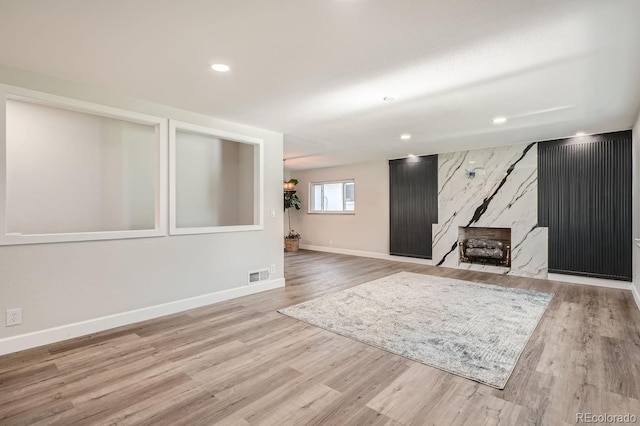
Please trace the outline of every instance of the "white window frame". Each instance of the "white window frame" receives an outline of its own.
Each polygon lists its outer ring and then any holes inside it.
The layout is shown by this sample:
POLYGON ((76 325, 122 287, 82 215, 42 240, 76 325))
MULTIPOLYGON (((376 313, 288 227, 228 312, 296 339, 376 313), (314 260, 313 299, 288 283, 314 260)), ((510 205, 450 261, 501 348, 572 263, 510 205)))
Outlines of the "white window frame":
POLYGON ((199 234, 264 230, 264 168, 263 139, 242 135, 195 124, 174 120, 169 120, 169 173, 170 177, 169 188, 169 235, 176 235, 199 234), (254 216, 254 224, 248 225, 215 226, 205 227, 177 227, 176 160, 176 136, 178 130, 213 136, 227 140, 259 146, 259 157, 258 184, 254 191, 254 208, 256 208, 254 216))
POLYGON ((354 210, 349 210, 351 211, 344 210, 344 206, 346 206, 346 191, 344 185, 352 183, 354 186, 354 201, 355 199, 355 179, 351 178, 352 179, 345 179, 329 181, 318 181, 309 183, 308 194, 308 214, 338 215, 354 215, 356 211, 355 202, 354 203, 354 210), (343 183, 343 211, 324 211, 324 184, 335 184, 338 183, 343 183), (321 210, 312 210, 312 204, 313 206, 312 197, 312 187, 315 185, 322 185, 322 190, 321 194, 322 204, 321 210))
POLYGON ((165 236, 167 231, 167 119, 110 107, 74 99, 31 90, 7 85, 0 84, 0 174, 3 178, 0 184, 0 245, 10 245, 103 240, 137 238, 165 236), (157 172, 155 178, 155 224, 154 229, 140 230, 98 231, 40 234, 20 234, 7 232, 7 189, 6 185, 7 159, 7 131, 6 112, 7 100, 15 100, 78 112, 87 113, 142 124, 154 126, 156 130, 157 158, 157 172))

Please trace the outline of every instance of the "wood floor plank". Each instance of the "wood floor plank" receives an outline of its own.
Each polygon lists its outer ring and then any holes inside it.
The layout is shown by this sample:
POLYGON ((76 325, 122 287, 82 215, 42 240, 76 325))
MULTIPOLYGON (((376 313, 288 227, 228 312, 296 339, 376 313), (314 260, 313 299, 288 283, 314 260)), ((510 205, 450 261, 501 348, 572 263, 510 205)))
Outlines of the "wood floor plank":
POLYGON ((197 422, 197 424, 212 424, 219 421, 224 423, 224 419, 230 416, 245 407, 267 396, 271 393, 278 392, 292 383, 301 373, 286 366, 282 366, 265 372, 257 376, 252 377, 233 387, 231 392, 227 394, 225 399, 221 399, 215 403, 205 407, 198 413, 189 414, 185 420, 187 425, 191 422, 197 422))
POLYGON ((192 381, 187 381, 179 385, 165 388, 161 393, 155 395, 151 398, 144 399, 136 404, 128 405, 121 410, 114 413, 104 420, 103 424, 116 425, 137 425, 146 423, 155 425, 160 424, 171 424, 176 419, 175 412, 184 412, 185 408, 192 409, 198 404, 206 406, 214 402, 215 398, 213 394, 203 389, 201 385, 192 381), (171 406, 170 412, 164 409, 171 406))
POLYGON ((0 425, 60 425, 104 424, 127 425, 261 425, 265 424, 326 425, 574 425, 578 412, 634 414, 640 417, 640 314, 630 291, 523 278, 302 250, 285 256, 286 287, 13 354, 0 357, 0 425), (279 314, 278 309, 403 271, 556 293, 527 346, 504 390, 497 390, 384 351, 279 314))
POLYGON ((357 418, 363 405, 367 403, 377 395, 399 376, 409 368, 407 361, 397 356, 387 357, 385 361, 380 359, 368 365, 375 365, 375 368, 367 368, 366 371, 361 370, 360 375, 347 383, 342 380, 338 383, 342 386, 335 386, 336 380, 331 381, 333 389, 340 388, 341 396, 319 413, 309 419, 309 423, 318 425, 331 424, 357 424, 353 418, 357 418))
POLYGON ((417 363, 412 363, 409 369, 391 383, 374 398, 368 402, 367 406, 397 421, 403 422, 416 417, 421 417, 420 413, 442 402, 441 397, 454 383, 449 373, 430 367, 426 367, 417 363))
POLYGON ((325 358, 310 365, 305 364, 304 373, 289 383, 286 388, 270 393, 235 413, 232 418, 241 417, 251 423, 259 423, 262 418, 268 415, 276 408, 286 403, 300 393, 310 388, 334 379, 341 375, 343 371, 348 371, 366 362, 365 357, 374 350, 369 346, 354 342, 359 345, 355 350, 351 347, 343 347, 337 351, 330 349, 329 353, 334 355, 331 359, 325 358))
POLYGON ((75 410, 70 410, 64 413, 61 417, 51 424, 57 426, 102 424, 106 423, 109 417, 127 407, 149 399, 154 398, 167 388, 175 388, 190 381, 188 376, 181 374, 158 376, 154 378, 146 377, 135 377, 133 383, 122 384, 116 388, 112 388, 106 391, 98 391, 81 397, 78 401, 74 401, 75 410))
POLYGON ((266 415, 257 420, 256 424, 267 426, 282 426, 287 425, 294 426, 306 423, 308 418, 312 418, 326 411, 327 407, 333 402, 340 398, 341 393, 329 387, 318 384, 298 394, 266 415))

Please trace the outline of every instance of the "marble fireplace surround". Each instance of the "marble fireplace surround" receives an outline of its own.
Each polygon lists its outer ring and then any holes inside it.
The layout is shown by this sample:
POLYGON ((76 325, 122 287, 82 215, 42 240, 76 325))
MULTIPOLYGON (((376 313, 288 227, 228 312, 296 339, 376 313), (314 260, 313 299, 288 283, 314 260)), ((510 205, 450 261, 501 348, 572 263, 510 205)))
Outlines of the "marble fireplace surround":
POLYGON ((433 265, 475 270, 528 277, 547 278, 548 264, 547 254, 548 238, 547 228, 537 227, 537 143, 438 154, 438 223, 433 225, 433 265), (458 250, 458 227, 481 227, 511 228, 511 268, 460 262, 458 250))

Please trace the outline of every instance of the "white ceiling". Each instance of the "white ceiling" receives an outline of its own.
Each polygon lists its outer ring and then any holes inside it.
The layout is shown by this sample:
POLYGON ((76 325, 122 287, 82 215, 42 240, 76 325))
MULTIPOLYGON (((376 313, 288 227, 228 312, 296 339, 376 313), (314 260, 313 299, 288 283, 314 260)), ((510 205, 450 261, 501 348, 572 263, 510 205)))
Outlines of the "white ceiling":
POLYGON ((284 133, 287 168, 297 169, 389 158, 557 138, 583 131, 590 133, 631 128, 640 110, 640 0, 187 0, 175 1, 143 0, 0 0, 0 64, 87 84, 131 96, 284 133), (207 66, 221 62, 233 67, 229 74, 214 73, 207 66), (501 127, 491 123, 496 115, 510 118, 501 127), (399 140, 403 131, 413 135, 410 141, 399 140), (385 95, 397 98, 395 102, 383 102, 385 95))

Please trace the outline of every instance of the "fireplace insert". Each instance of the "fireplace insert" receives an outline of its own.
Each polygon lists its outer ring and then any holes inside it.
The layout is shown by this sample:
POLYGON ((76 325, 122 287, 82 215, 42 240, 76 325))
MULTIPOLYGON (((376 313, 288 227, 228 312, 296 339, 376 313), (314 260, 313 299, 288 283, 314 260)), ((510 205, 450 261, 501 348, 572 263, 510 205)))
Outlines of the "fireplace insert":
POLYGON ((470 263, 490 264, 496 266, 507 267, 511 267, 511 233, 509 228, 492 228, 470 227, 460 227, 459 250, 459 262, 470 263))

